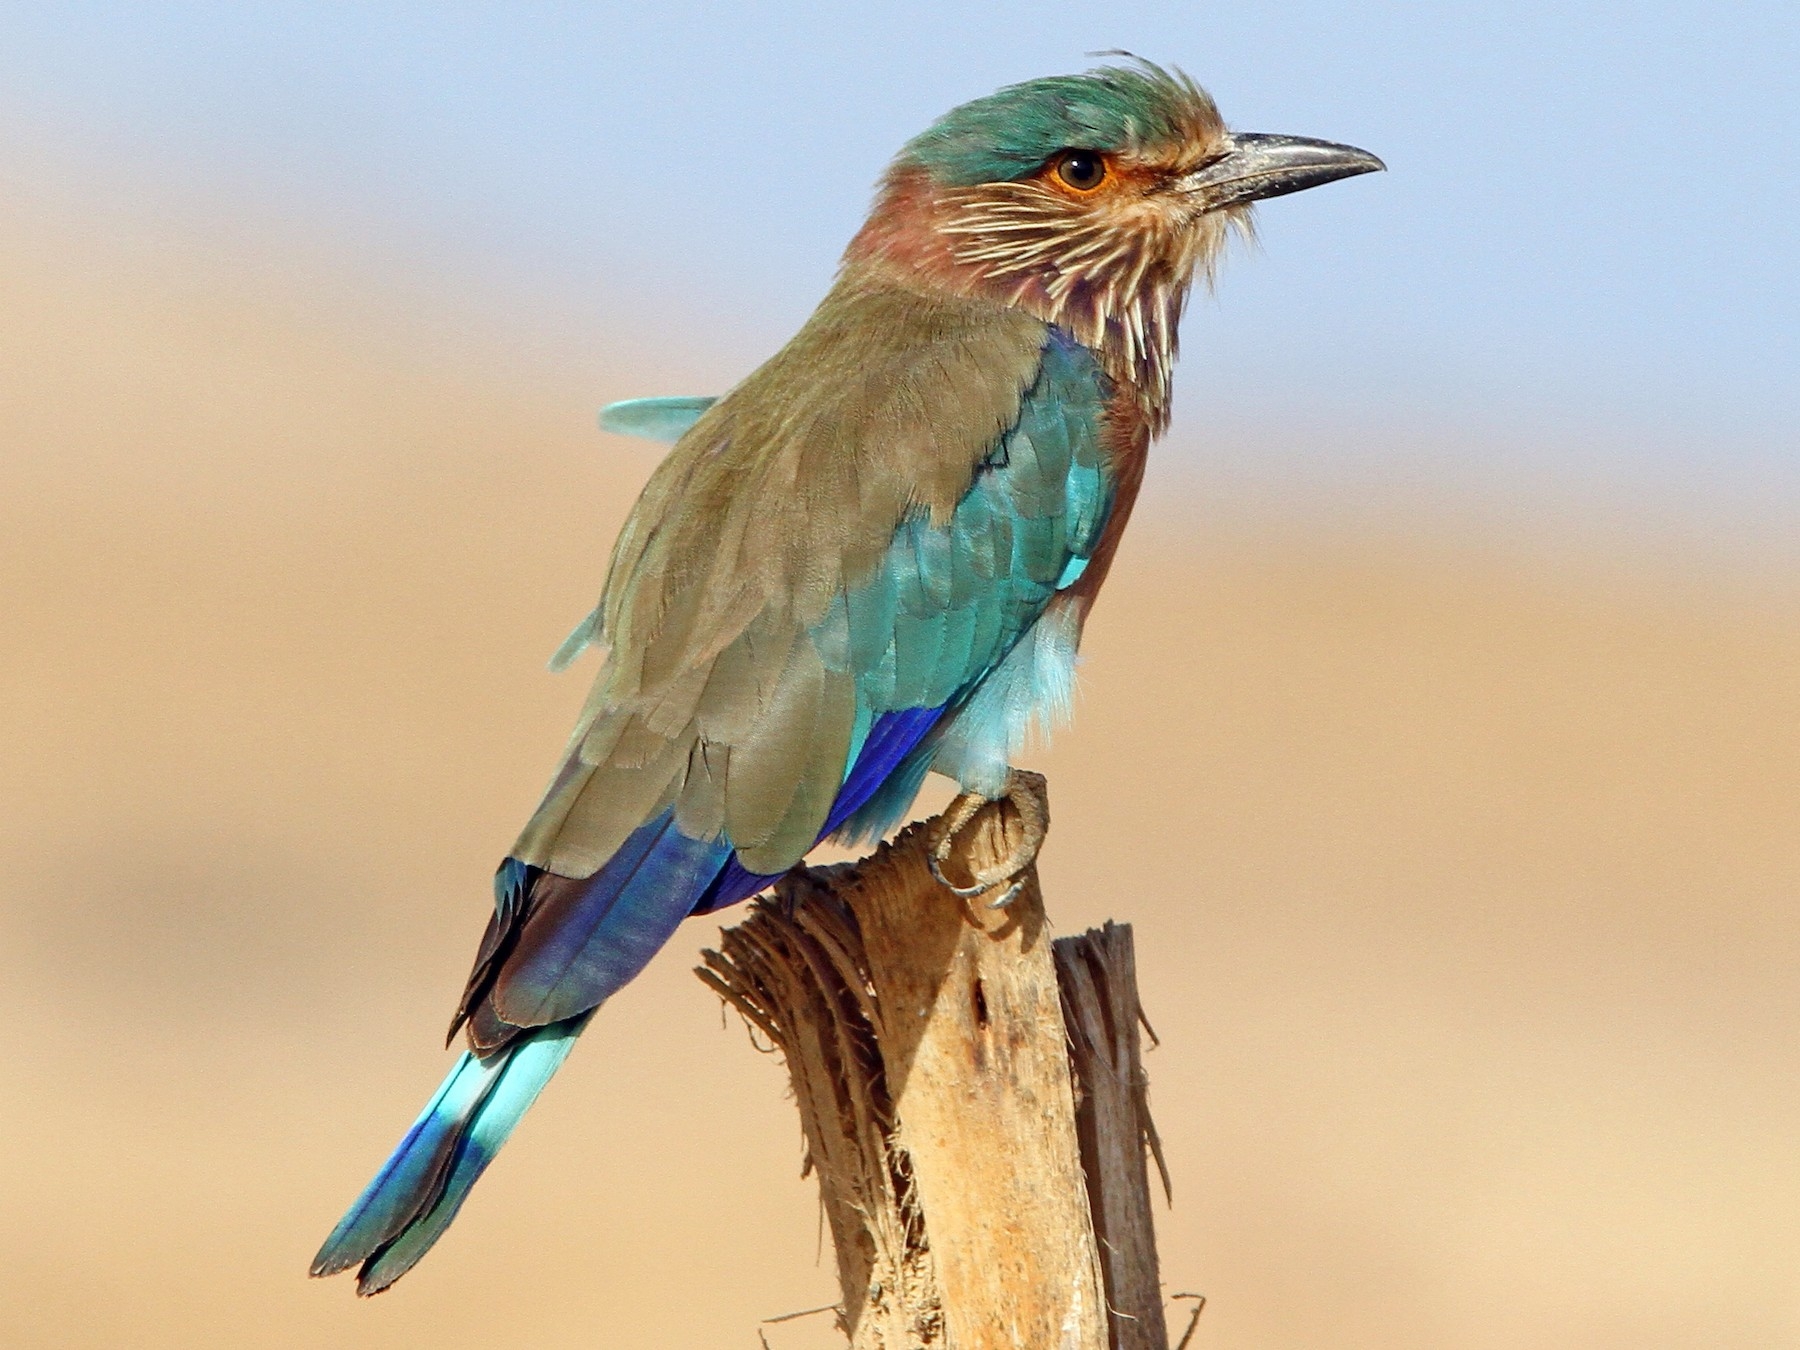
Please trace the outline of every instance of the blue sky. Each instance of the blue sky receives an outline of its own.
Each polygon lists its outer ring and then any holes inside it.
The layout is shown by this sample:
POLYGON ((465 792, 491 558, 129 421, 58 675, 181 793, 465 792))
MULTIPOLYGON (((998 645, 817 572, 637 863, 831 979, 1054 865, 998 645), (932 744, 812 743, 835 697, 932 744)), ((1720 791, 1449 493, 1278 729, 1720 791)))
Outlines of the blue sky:
POLYGON ((1233 453, 1298 482, 1393 458, 1432 474, 1579 479, 1602 492, 1800 504, 1800 5, 1781 3, 1288 4, 703 5, 54 4, 0 10, 0 150, 16 163, 47 164, 77 193, 250 234, 282 221, 375 271, 455 294, 517 331, 588 332, 690 357, 695 370, 739 373, 788 335, 818 297, 892 150, 946 108, 1004 82, 1086 66, 1086 53, 1120 46, 1187 69, 1211 89, 1235 126, 1348 140, 1382 154, 1392 171, 1267 205, 1260 250, 1229 262, 1216 302, 1200 302, 1187 325, 1175 449, 1201 459, 1233 453))

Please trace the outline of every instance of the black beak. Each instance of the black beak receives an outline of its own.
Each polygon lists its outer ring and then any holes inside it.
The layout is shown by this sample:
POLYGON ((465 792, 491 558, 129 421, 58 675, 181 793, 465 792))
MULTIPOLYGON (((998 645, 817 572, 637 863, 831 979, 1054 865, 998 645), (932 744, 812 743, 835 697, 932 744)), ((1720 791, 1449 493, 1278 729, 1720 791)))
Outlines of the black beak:
POLYGON ((1293 136, 1233 132, 1224 153, 1177 180, 1174 186, 1196 198, 1202 211, 1289 194, 1352 176, 1386 169, 1382 161, 1369 152, 1346 145, 1293 136))

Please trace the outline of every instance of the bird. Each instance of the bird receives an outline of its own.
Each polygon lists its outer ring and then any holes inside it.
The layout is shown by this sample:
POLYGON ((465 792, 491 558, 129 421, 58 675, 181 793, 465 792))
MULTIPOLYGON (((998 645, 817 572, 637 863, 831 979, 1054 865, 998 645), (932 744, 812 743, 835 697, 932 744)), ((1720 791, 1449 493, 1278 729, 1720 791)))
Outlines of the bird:
POLYGON ((1080 635, 1141 487, 1149 445, 1167 429, 1180 320, 1195 281, 1209 282, 1231 235, 1249 232, 1252 203, 1386 167, 1368 151, 1317 139, 1230 131, 1210 96, 1185 73, 1120 53, 1104 66, 1013 84, 951 110, 899 150, 820 305, 789 342, 722 397, 639 399, 607 408, 601 424, 673 443, 618 534, 599 603, 552 658, 559 669, 593 646, 605 656, 552 781, 494 879, 495 903, 449 1031, 467 1046, 417 1120, 317 1253, 312 1275, 358 1270, 357 1293, 385 1291, 431 1248, 601 1005, 642 970, 684 920, 754 897, 823 841, 868 842, 895 828, 932 770, 979 796, 998 797, 1028 736, 1068 716, 1080 635))

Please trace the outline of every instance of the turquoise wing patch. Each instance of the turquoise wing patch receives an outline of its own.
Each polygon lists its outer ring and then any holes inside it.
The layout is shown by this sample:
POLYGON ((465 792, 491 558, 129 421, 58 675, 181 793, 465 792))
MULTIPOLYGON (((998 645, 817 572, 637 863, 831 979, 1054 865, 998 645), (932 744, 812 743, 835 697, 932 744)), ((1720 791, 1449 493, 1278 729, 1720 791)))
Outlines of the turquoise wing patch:
POLYGON ((851 760, 875 717, 910 708, 947 708, 944 735, 893 776, 892 792, 884 791, 845 826, 849 838, 880 833, 906 807, 928 767, 936 767, 981 790, 991 789, 1030 723, 1067 705, 1076 635, 1071 623, 1050 633, 1039 622, 1054 594, 1079 578, 1098 545, 1112 505, 1115 480, 1101 441, 1109 385, 1090 352, 1054 331, 1015 424, 1000 438, 949 520, 935 525, 922 509, 904 518, 874 575, 845 593, 812 633, 827 666, 854 672, 858 721, 851 760))

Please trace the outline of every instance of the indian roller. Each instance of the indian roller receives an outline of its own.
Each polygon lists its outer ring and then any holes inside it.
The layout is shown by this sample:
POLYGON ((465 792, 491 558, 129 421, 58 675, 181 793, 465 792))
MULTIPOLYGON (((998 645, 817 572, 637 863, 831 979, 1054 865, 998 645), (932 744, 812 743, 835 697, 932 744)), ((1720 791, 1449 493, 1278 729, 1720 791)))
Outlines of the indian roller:
POLYGON ((1136 61, 1016 84, 952 110, 899 151, 819 308, 785 347, 721 398, 642 399, 608 409, 605 424, 673 441, 615 542, 602 598, 554 658, 558 669, 591 644, 606 654, 558 770, 495 880, 495 905, 450 1029, 468 1046, 410 1131, 318 1252, 313 1275, 359 1268, 358 1293, 384 1291, 428 1252, 602 1003, 641 971, 685 919, 753 897, 824 840, 871 841, 899 823, 932 769, 985 796, 999 795, 1027 732, 1068 714, 1079 637, 1140 488, 1149 444, 1167 428, 1179 321, 1194 278, 1209 277, 1231 232, 1247 230, 1253 202, 1384 168, 1369 152, 1320 140, 1229 131, 1211 98, 1183 73, 1136 61))

